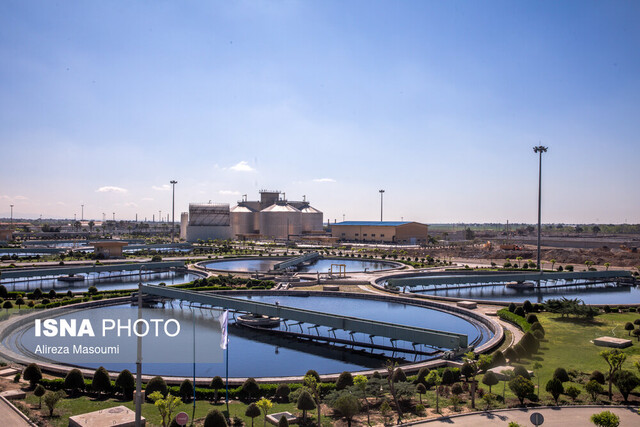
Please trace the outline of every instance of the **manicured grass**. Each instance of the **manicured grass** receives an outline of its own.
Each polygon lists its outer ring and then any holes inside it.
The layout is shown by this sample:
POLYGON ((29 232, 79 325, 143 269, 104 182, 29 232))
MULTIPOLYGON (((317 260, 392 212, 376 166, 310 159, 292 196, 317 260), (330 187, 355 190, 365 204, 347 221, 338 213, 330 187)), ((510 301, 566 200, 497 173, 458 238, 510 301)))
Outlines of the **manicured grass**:
MULTIPOLYGON (((49 412, 44 404, 41 410, 33 409, 34 412, 40 412, 45 419, 56 427, 66 427, 69 423, 69 417, 75 415, 123 405, 135 411, 133 400, 125 402, 115 399, 98 400, 85 396, 77 398, 65 398, 61 400, 55 410, 53 419, 48 417, 49 412)), ((142 414, 146 419, 148 426, 161 426, 162 422, 157 408, 151 403, 143 403, 142 414)), ((204 418, 209 411, 215 408, 226 413, 226 406, 223 402, 215 405, 206 401, 196 401, 195 419, 204 418)), ((245 424, 251 426, 251 419, 244 415, 247 405, 235 401, 230 403, 231 417, 238 417, 244 420, 245 424)), ((269 413, 288 411, 292 413, 299 412, 293 403, 275 403, 269 413)), ((193 403, 179 405, 174 414, 184 411, 191 417, 193 409, 193 403)), ((38 398, 29 393, 26 401, 37 408, 38 398)), ((261 425, 264 417, 260 416, 254 420, 254 425, 261 425)), ((310 412, 315 415, 315 410, 310 412)))

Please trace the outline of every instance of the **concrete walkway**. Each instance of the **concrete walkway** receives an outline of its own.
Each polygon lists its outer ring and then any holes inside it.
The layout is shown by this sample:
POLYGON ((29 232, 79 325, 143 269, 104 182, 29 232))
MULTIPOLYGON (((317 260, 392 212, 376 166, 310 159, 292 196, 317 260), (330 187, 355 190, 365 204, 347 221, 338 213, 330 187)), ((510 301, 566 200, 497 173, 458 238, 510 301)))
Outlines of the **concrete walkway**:
POLYGON ((26 417, 17 411, 8 401, 4 399, 0 399, 0 418, 2 425, 6 426, 17 427, 31 427, 35 425, 27 421, 26 417))
POLYGON ((432 427, 441 425, 472 426, 507 426, 511 422, 515 422, 524 427, 533 426, 530 420, 531 413, 537 412, 543 415, 544 419, 543 427, 584 427, 593 426, 590 420, 591 415, 607 410, 616 414, 620 419, 620 427, 640 426, 640 418, 637 407, 592 406, 582 407, 575 407, 555 407, 516 409, 477 413, 448 417, 416 423, 411 425, 432 427))

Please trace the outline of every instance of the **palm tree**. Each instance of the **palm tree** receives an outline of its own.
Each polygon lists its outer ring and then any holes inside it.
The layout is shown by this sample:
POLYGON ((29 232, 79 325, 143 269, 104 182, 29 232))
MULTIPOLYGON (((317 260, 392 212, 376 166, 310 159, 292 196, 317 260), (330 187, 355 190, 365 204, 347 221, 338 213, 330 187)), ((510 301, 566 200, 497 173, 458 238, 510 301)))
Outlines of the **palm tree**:
POLYGON ((605 262, 604 265, 604 267, 605 265, 607 272, 611 264, 609 262, 605 262))
POLYGON ((552 270, 554 269, 554 265, 557 261, 555 259, 551 259, 550 261, 552 264, 552 270))
POLYGON ((91 233, 93 230, 94 225, 95 227, 95 222, 92 220, 91 219, 88 223, 89 229, 91 233))

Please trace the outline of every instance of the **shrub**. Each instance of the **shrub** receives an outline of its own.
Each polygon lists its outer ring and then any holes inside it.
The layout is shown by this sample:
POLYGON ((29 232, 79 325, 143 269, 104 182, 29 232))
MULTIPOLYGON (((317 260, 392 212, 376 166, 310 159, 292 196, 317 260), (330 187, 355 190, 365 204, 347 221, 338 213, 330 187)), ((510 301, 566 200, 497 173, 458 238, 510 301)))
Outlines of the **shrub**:
POLYGON ((595 370, 591 373, 590 378, 590 380, 594 380, 600 384, 605 384, 605 375, 601 372, 599 370, 595 370))
POLYGON ((125 370, 121 371, 118 376, 115 382, 116 387, 118 387, 122 392, 125 399, 132 399, 133 395, 133 389, 134 391, 136 386, 135 384, 135 380, 133 375, 130 371, 125 369, 125 370))
POLYGON ((345 371, 341 373, 336 382, 336 390, 341 390, 345 389, 345 388, 353 385, 353 378, 350 372, 345 371))
POLYGON ((518 359, 518 355, 514 348, 515 347, 508 347, 504 352, 504 354, 505 358, 509 360, 509 362, 512 362, 517 360, 518 359))
POLYGON ((23 378, 29 382, 31 388, 35 388, 36 384, 42 379, 42 373, 40 368, 36 363, 31 363, 24 369, 23 374, 23 378))
POLYGON ((604 390, 603 386, 597 381, 595 379, 591 379, 585 386, 585 390, 591 397, 594 402, 596 402, 598 397, 604 390))
POLYGON ((5 286, 4 285, 0 285, 0 298, 5 299, 7 299, 8 295, 8 292, 5 286))
POLYGON ((533 382, 521 376, 518 376, 509 381, 509 388, 519 400, 521 405, 525 404, 524 403, 524 399, 533 394, 535 389, 533 382))
POLYGON ((145 394, 147 397, 151 394, 156 391, 160 392, 163 396, 167 396, 168 390, 167 385, 164 379, 160 376, 154 376, 147 384, 145 390, 145 394))
POLYGON ((514 376, 521 376, 527 379, 531 379, 527 369, 522 366, 519 365, 514 367, 514 376))
POLYGON ((557 378, 560 382, 564 383, 565 382, 570 381, 570 379, 566 370, 566 369, 559 367, 554 371, 553 378, 557 378))
POLYGON ((402 369, 398 367, 394 370, 392 379, 394 383, 397 382, 405 382, 408 380, 407 379, 406 375, 402 369))
POLYGON ((277 388, 275 393, 275 397, 281 402, 286 402, 288 401, 288 397, 291 391, 291 390, 288 384, 279 384, 277 388))
POLYGON ((485 374, 484 375, 482 379, 482 383, 488 386, 489 386, 489 393, 491 393, 491 390, 492 386, 497 385, 499 381, 497 376, 494 372, 490 371, 485 374))
POLYGON ((204 427, 226 427, 228 426, 225 418, 223 414, 218 409, 213 409, 207 413, 204 423, 204 427))
POLYGON ((78 369, 73 369, 66 374, 64 381, 64 388, 70 390, 75 395, 79 390, 83 390, 85 387, 85 381, 82 372, 78 369))
POLYGON ((528 314, 526 317, 526 321, 531 324, 532 324, 539 321, 538 320, 537 315, 533 314, 528 314))
POLYGON ((516 309, 516 305, 514 303, 510 303, 508 306, 508 311, 512 313, 514 313, 516 309))
POLYGON ((430 372, 429 368, 425 367, 422 367, 418 372, 416 382, 418 384, 420 383, 425 384, 425 379, 429 373, 430 372))
POLYGON ((186 403, 191 401, 194 395, 194 390, 192 382, 188 379, 184 379, 181 383, 180 385, 179 394, 182 401, 186 403))
POLYGON ((620 420, 618 416, 609 411, 604 411, 599 413, 591 415, 591 420, 596 426, 601 427, 618 427, 620 423, 620 420))
POLYGON ((3 303, 2 308, 6 309, 8 309, 6 310, 14 308, 12 302, 7 300, 3 303))
POLYGON ((39 288, 37 288, 33 291, 32 296, 33 294, 33 299, 41 299, 43 295, 43 293, 41 289, 39 288))
POLYGON ((506 361, 505 356, 503 352, 497 351, 499 352, 494 353, 492 359, 492 367, 494 367, 506 365, 506 361))
POLYGON ((622 395, 625 403, 628 401, 628 397, 632 390, 640 384, 640 380, 635 375, 633 372, 626 370, 620 370, 615 373, 613 377, 613 383, 618 389, 622 395))
POLYGON ((624 329, 628 331, 629 337, 631 334, 631 330, 632 332, 635 328, 635 326, 630 322, 626 322, 624 329))
POLYGON ((285 415, 282 415, 278 423, 278 427, 289 427, 289 424, 285 415))
POLYGON ((309 392, 304 389, 300 394, 296 403, 296 408, 303 411, 303 423, 307 422, 306 421, 306 411, 312 410, 316 408, 316 404, 313 398, 309 392))
POLYGON ((42 397, 46 392, 45 388, 40 384, 38 384, 35 389, 34 391, 34 395, 39 398, 39 408, 41 408, 42 404, 42 397))
POLYGON ((310 375, 314 377, 319 384, 320 380, 320 377, 317 371, 313 370, 308 370, 305 375, 305 376, 309 376, 310 375))
POLYGON ((88 289, 88 294, 90 295, 94 295, 98 293, 98 291, 97 287, 92 285, 88 289))
POLYGON ((526 313, 522 306, 518 306, 513 313, 518 316, 524 317, 526 313))
POLYGON ((443 372, 442 377, 442 384, 444 385, 448 385, 453 384, 456 380, 455 376, 453 372, 450 368, 447 367, 443 372))
POLYGON ((564 389, 561 381, 556 377, 555 377, 548 381, 546 385, 545 390, 551 394, 555 401, 556 405, 558 404, 558 399, 560 395, 564 392, 564 389))
POLYGON ((540 346, 539 342, 531 332, 532 331, 527 331, 521 340, 520 343, 524 348, 528 354, 533 354, 538 351, 540 346))
POLYGON ((217 403, 219 399, 219 392, 218 390, 225 388, 225 384, 220 376, 217 376, 213 377, 211 382, 209 386, 210 388, 214 389, 214 401, 217 403))
POLYGON ((95 372, 92 381, 92 389, 97 392, 101 394, 103 392, 109 394, 112 389, 112 385, 109 376, 108 371, 104 367, 100 366, 95 372))
POLYGON ((565 394, 568 396, 575 402, 577 398, 581 393, 581 390, 577 387, 573 385, 569 385, 565 390, 565 394))
POLYGON ((335 401, 332 408, 338 412, 347 419, 348 424, 350 427, 352 418, 359 413, 360 409, 360 404, 358 399, 354 395, 350 394, 343 394, 337 399, 335 401))
POLYGON ((50 299, 54 299, 57 298, 57 294, 55 290, 53 289, 51 289, 48 293, 48 295, 50 299))
POLYGON ((258 384, 254 378, 249 378, 242 384, 242 396, 249 400, 253 398, 257 398, 260 392, 260 389, 258 384))
POLYGON ((456 383, 452 385, 451 389, 451 393, 454 395, 459 395, 463 393, 463 388, 461 384, 460 383, 456 383))
POLYGON ((49 414, 51 418, 53 415, 55 408, 60 400, 63 396, 63 392, 59 391, 54 392, 52 391, 48 391, 44 396, 44 400, 45 404, 49 410, 49 414))
MULTIPOLYGON (((528 300, 525 300, 523 304, 523 308, 526 313, 530 313, 533 311, 533 307, 532 303, 528 300)), ((533 322, 528 322, 531 323, 533 322)))
POLYGON ((19 383, 21 378, 21 374, 20 373, 16 373, 14 376, 13 381, 15 383, 19 383))
POLYGON ((253 419, 261 415, 261 411, 259 407, 254 403, 250 403, 252 404, 248 405, 245 411, 245 416, 251 418, 252 422, 252 427, 253 425, 253 419))

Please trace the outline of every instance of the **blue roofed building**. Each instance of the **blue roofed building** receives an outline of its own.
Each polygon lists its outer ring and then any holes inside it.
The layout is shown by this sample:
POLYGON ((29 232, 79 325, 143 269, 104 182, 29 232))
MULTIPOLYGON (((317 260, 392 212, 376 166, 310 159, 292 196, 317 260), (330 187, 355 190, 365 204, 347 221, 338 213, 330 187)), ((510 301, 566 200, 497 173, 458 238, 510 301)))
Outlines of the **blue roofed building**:
POLYGON ((336 238, 341 241, 362 242, 396 243, 401 244, 426 244, 428 241, 428 225, 416 222, 408 221, 344 221, 331 225, 332 237, 336 238))

